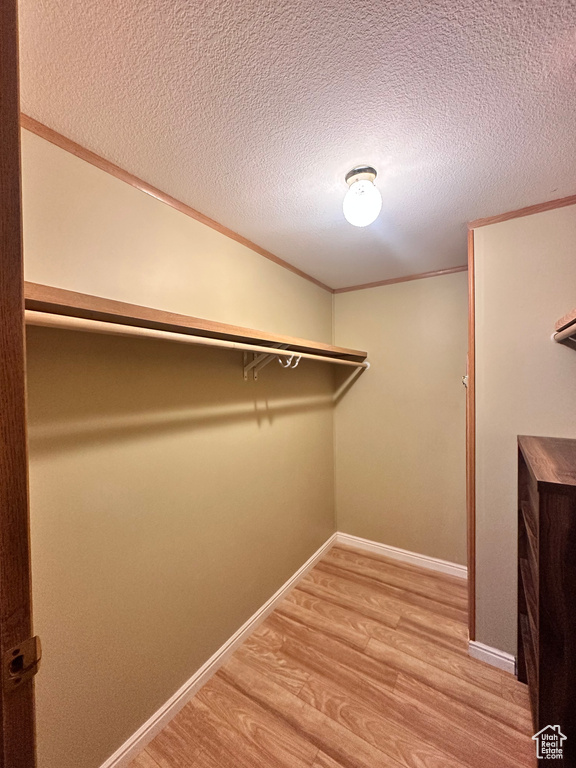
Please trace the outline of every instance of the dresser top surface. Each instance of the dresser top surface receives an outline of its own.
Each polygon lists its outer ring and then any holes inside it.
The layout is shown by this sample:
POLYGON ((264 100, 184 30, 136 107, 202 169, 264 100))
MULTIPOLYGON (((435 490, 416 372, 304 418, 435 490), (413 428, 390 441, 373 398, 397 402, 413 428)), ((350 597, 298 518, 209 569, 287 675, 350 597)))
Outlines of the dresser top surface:
POLYGON ((518 443, 526 461, 537 482, 576 487, 576 439, 527 436, 518 436, 518 443))

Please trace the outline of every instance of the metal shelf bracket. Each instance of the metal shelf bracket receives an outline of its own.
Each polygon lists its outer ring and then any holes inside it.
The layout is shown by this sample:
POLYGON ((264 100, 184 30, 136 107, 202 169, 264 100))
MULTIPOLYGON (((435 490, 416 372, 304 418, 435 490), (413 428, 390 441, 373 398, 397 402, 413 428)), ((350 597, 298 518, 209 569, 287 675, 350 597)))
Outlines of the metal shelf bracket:
MULTIPOLYGON (((252 372, 253 380, 257 382, 259 372, 271 362, 278 357, 278 354, 274 352, 268 353, 262 353, 258 354, 254 353, 244 352, 243 359, 243 370, 244 380, 248 382, 250 372, 252 372), (252 355, 252 359, 248 360, 250 355, 252 355)), ((288 348, 289 344, 281 344, 274 347, 275 350, 283 350, 288 348)))

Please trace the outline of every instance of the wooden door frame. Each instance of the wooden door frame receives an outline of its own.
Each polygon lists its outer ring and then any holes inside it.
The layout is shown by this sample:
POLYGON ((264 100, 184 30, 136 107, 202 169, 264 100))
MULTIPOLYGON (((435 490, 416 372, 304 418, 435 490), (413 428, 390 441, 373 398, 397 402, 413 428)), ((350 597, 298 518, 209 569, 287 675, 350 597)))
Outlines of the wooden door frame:
MULTIPOLYGON (((2 0, 0 7, 0 659, 4 675, 5 654, 31 637, 32 633, 26 418, 21 199, 17 0, 2 0)), ((0 768, 35 768, 34 692, 32 679, 20 682, 15 678, 16 687, 10 693, 0 684, 0 768)))
POLYGON ((475 294, 474 271, 474 229, 468 229, 468 347, 467 372, 466 407, 466 488, 467 510, 468 596, 469 640, 474 641, 476 637, 476 496, 475 489, 476 435, 475 392, 475 294))

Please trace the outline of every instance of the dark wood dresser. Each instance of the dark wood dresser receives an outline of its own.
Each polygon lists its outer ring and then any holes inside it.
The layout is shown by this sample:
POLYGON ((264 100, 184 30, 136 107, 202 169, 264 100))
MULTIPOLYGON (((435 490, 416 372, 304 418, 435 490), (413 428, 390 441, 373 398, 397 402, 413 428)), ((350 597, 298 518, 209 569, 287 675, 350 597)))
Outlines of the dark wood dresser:
POLYGON ((576 440, 555 438, 520 436, 518 440, 518 652, 517 676, 519 680, 528 684, 535 733, 549 725, 559 725, 567 740, 563 742, 564 759, 557 761, 567 768, 576 768, 576 440))

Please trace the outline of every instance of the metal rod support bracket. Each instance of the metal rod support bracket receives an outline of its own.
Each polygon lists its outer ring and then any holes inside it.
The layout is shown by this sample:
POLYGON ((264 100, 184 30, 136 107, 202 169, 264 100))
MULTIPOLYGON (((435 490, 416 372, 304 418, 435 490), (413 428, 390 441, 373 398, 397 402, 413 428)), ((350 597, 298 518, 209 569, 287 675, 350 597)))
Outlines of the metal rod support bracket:
MULTIPOLYGON (((278 356, 275 352, 258 354, 253 353, 251 362, 249 359, 249 353, 245 351, 243 358, 243 370, 244 380, 248 381, 250 372, 252 371, 254 381, 258 381, 258 373, 278 356)), ((283 350, 290 346, 287 344, 280 344, 271 349, 283 350)))

